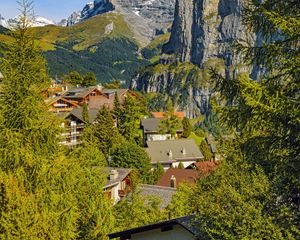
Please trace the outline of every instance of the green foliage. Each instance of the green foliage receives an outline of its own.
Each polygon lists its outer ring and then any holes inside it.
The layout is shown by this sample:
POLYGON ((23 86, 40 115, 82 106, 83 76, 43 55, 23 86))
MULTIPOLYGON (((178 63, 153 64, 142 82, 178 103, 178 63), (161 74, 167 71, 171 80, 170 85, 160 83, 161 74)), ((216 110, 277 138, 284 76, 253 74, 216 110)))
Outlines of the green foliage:
POLYGON ((151 180, 148 181, 149 184, 151 184, 155 185, 157 182, 161 177, 164 173, 164 169, 161 163, 159 162, 157 162, 155 167, 152 171, 151 176, 151 180))
POLYGON ((185 168, 182 162, 180 162, 178 166, 178 169, 185 169, 185 168))
POLYGON ((118 123, 118 128, 120 133, 129 141, 133 141, 137 143, 137 144, 141 144, 142 142, 142 134, 140 130, 140 120, 146 113, 146 104, 143 99, 141 95, 141 97, 134 97, 130 95, 128 95, 125 99, 124 107, 122 109, 118 123))
POLYGON ((182 122, 183 130, 184 130, 182 136, 182 137, 187 138, 190 136, 193 130, 193 127, 189 119, 185 117, 182 122))
POLYGON ((3 94, 0 99, 1 103, 0 112, 0 160, 0 239, 105 239, 108 232, 112 231, 114 220, 111 211, 111 203, 104 196, 102 190, 104 180, 100 174, 91 169, 88 161, 82 162, 78 159, 67 159, 61 152, 57 145, 59 133, 55 126, 60 126, 48 112, 40 93, 49 82, 46 74, 45 61, 40 55, 31 36, 27 26, 30 15, 31 3, 25 0, 21 2, 22 11, 21 24, 18 30, 14 32, 12 44, 4 54, 1 69, 4 75, 3 94))
POLYGON ((168 108, 165 114, 164 115, 164 119, 160 122, 159 127, 159 132, 163 134, 171 134, 171 136, 173 139, 176 135, 177 130, 181 127, 181 123, 179 119, 174 113, 174 109, 170 100, 168 103, 168 108))
POLYGON ((120 89, 122 84, 121 84, 120 80, 115 80, 109 83, 104 83, 103 86, 105 89, 120 89))
POLYGON ((89 118, 88 107, 87 103, 84 103, 83 105, 82 114, 82 118, 88 125, 89 123, 89 118))
POLYGON ((119 124, 122 116, 122 110, 118 94, 116 93, 114 101, 114 108, 113 113, 117 121, 117 125, 119 128, 119 124))
POLYGON ((200 147, 200 150, 202 153, 204 157, 204 160, 207 161, 211 160, 212 158, 212 154, 209 146, 205 140, 203 140, 200 144, 199 149, 200 147))
POLYGON ((117 146, 113 148, 111 153, 112 159, 111 166, 113 167, 130 168, 137 169, 139 172, 141 177, 144 182, 148 181, 150 177, 151 165, 150 159, 148 155, 145 150, 141 147, 135 144, 136 143, 125 142, 125 143, 121 145, 117 145, 117 146))
POLYGON ((79 85, 80 87, 83 81, 83 79, 81 75, 81 74, 76 71, 73 71, 63 77, 63 81, 66 83, 76 86, 79 85))
POLYGON ((82 80, 81 86, 86 87, 93 86, 97 85, 97 80, 95 74, 91 72, 88 72, 88 74, 87 72, 83 78, 83 82, 82 80))
POLYGON ((95 136, 98 141, 101 152, 102 152, 107 156, 110 154, 109 151, 112 147, 120 141, 120 136, 119 136, 117 128, 115 126, 114 121, 111 114, 109 110, 104 106, 103 108, 99 110, 97 117, 95 120, 95 124, 93 125, 94 133, 95 136))
POLYGON ((108 38, 95 44, 93 53, 89 49, 85 49, 78 51, 74 51, 72 48, 72 44, 68 44, 61 46, 59 45, 55 51, 48 51, 43 53, 46 58, 49 66, 50 75, 54 77, 54 76, 58 75, 59 77, 71 71, 77 71, 83 74, 87 72, 94 72, 99 83, 109 83, 117 80, 124 81, 128 84, 132 77, 139 68, 146 66, 149 62, 143 59, 138 58, 136 54, 138 50, 138 46, 132 39, 124 38, 108 38))
POLYGON ((161 203, 160 199, 153 197, 147 197, 147 198, 140 196, 138 192, 134 192, 129 198, 122 201, 115 207, 115 214, 117 221, 116 227, 118 225, 120 231, 154 223, 161 221, 166 220, 166 214, 160 207, 161 203))
POLYGON ((78 86, 85 87, 93 86, 97 85, 97 80, 94 73, 90 72, 86 73, 84 76, 79 73, 80 72, 75 71, 71 71, 71 72, 63 77, 63 81, 74 86, 78 86))

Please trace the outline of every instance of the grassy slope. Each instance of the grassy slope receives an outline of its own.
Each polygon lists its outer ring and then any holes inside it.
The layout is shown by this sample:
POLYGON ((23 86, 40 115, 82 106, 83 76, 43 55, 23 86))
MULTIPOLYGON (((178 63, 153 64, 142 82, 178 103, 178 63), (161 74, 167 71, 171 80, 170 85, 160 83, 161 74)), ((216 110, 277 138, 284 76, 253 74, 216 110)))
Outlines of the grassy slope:
MULTIPOLYGON (((38 43, 47 59, 50 75, 60 77, 70 71, 75 70, 84 73, 91 71, 95 73, 99 81, 104 82, 112 81, 116 79, 125 81, 129 81, 136 70, 150 63, 138 55, 139 46, 128 26, 124 21, 121 15, 112 13, 99 15, 71 27, 49 26, 34 28, 32 30, 33 34, 39 39, 38 43), (107 26, 113 23, 113 30, 108 32, 107 26)), ((0 42, 4 43, 8 43, 12 40, 9 36, 0 32, 0 42)))

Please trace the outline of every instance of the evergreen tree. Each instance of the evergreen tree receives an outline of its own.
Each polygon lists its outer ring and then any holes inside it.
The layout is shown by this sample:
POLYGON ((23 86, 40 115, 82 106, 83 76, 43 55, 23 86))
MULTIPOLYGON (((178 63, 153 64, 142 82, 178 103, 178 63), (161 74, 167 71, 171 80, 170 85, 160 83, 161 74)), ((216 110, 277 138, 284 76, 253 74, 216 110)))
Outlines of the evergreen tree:
POLYGON ((182 135, 184 138, 188 138, 191 134, 193 130, 193 127, 189 119, 185 117, 182 122, 183 130, 184 130, 182 135))
POLYGON ((157 182, 161 177, 164 173, 164 169, 161 163, 159 162, 157 162, 155 167, 152 171, 152 178, 150 182, 148 183, 151 184, 155 185, 157 182))
POLYGON ((160 123, 159 128, 159 132, 163 134, 171 134, 171 138, 175 138, 177 130, 181 127, 181 124, 179 119, 174 113, 174 109, 170 100, 168 103, 168 108, 165 114, 164 113, 164 118, 160 123))
POLYGON ((118 129, 119 127, 119 132, 129 141, 134 141, 139 144, 142 142, 142 135, 140 129, 140 120, 142 117, 146 112, 145 108, 146 108, 142 101, 142 99, 134 97, 130 95, 128 95, 125 99, 124 108, 123 106, 122 111, 120 119, 118 129))
POLYGON ((205 140, 203 140, 200 144, 199 149, 200 147, 200 150, 202 153, 204 157, 204 160, 208 161, 212 159, 212 154, 209 146, 205 140))
POLYGON ((110 112, 104 105, 99 111, 96 120, 95 118, 95 123, 93 127, 95 136, 97 139, 99 143, 100 150, 106 155, 104 156, 108 156, 109 154, 110 149, 121 140, 116 127, 114 121, 110 112))
POLYGON ((70 84, 74 86, 78 86, 76 85, 82 86, 83 80, 83 78, 80 73, 76 71, 73 71, 68 74, 64 76, 63 81, 66 83, 70 84))
POLYGON ((80 85, 84 87, 94 86, 97 85, 97 80, 95 74, 91 72, 87 72, 89 73, 86 73, 82 80, 82 83, 80 85))
POLYGON ((122 111, 120 102, 119 97, 117 93, 115 93, 114 104, 114 108, 113 112, 115 117, 117 120, 117 124, 119 127, 119 122, 121 118, 122 114, 122 111))
POLYGON ((118 145, 113 149, 112 154, 112 159, 111 166, 115 167, 128 168, 133 168, 138 170, 143 181, 146 182, 150 180, 151 176, 151 164, 149 156, 143 148, 139 146, 134 143, 127 142, 121 145, 118 145))
POLYGON ((178 169, 185 169, 183 163, 181 161, 178 166, 178 169))
POLYGON ((89 113, 88 104, 86 103, 83 104, 82 114, 82 118, 88 126, 89 123, 89 113))
POLYGON ((0 112, 0 202, 0 239, 77 239, 105 239, 107 233, 111 231, 113 220, 111 212, 111 203, 105 199, 102 190, 104 179, 99 173, 88 167, 86 163, 82 163, 75 159, 69 160, 61 152, 57 144, 58 124, 48 113, 44 101, 41 96, 41 92, 48 83, 48 79, 45 68, 45 62, 41 56, 33 38, 30 34, 28 27, 31 21, 30 9, 32 5, 28 0, 23 0, 20 7, 24 10, 21 16, 21 26, 12 33, 14 38, 12 42, 1 61, 1 70, 4 74, 3 89, 3 94, 0 99, 1 103, 0 112))

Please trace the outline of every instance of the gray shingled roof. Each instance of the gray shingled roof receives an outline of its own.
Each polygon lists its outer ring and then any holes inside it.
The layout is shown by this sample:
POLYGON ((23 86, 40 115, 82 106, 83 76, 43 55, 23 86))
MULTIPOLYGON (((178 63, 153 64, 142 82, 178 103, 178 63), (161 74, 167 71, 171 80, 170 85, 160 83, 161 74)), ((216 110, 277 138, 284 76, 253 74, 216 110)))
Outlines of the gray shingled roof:
MULTIPOLYGON (((145 133, 154 133, 158 132, 160 122, 164 119, 150 118, 146 118, 148 119, 142 119, 141 121, 141 125, 144 130, 145 133)), ((183 131, 182 127, 180 127, 177 131, 177 132, 181 132, 183 131)))
POLYGON ((86 96, 94 90, 98 88, 96 87, 90 87, 86 88, 75 88, 68 91, 63 95, 64 98, 69 99, 78 99, 86 97, 86 96))
MULTIPOLYGON (((72 115, 74 116, 83 122, 84 122, 84 121, 82 117, 83 108, 79 107, 81 108, 75 108, 69 113, 68 117, 72 115)), ((89 118, 89 123, 93 124, 98 114, 99 110, 100 109, 90 109, 88 110, 89 118)))
POLYGON ((107 180, 103 188, 105 189, 106 188, 112 187, 120 183, 121 182, 131 173, 132 169, 128 168, 121 168, 103 167, 105 168, 99 167, 95 167, 95 169, 99 169, 99 172, 102 174, 107 176, 107 180), (110 180, 109 175, 112 170, 116 170, 118 172, 118 176, 116 179, 110 180))
POLYGON ((153 164, 159 162, 161 163, 182 160, 180 161, 196 160, 200 160, 204 158, 203 154, 201 152, 198 147, 195 143, 193 139, 182 139, 178 140, 155 141, 150 142, 152 141, 147 142, 147 144, 148 148, 144 148, 150 157, 153 164))
POLYGON ((176 190, 175 188, 166 187, 151 185, 142 184, 138 186, 138 190, 141 196, 146 197, 146 198, 152 196, 159 198, 162 202, 161 203, 161 208, 163 209, 167 207, 170 203, 174 194, 175 194, 176 190))
POLYGON ((123 181, 130 173, 132 170, 133 169, 117 168, 106 167, 102 169, 102 170, 105 175, 107 175, 107 181, 104 187, 102 188, 108 188, 116 185, 123 181), (116 170, 118 173, 118 177, 116 179, 112 180, 109 179, 109 175, 112 170, 116 170))

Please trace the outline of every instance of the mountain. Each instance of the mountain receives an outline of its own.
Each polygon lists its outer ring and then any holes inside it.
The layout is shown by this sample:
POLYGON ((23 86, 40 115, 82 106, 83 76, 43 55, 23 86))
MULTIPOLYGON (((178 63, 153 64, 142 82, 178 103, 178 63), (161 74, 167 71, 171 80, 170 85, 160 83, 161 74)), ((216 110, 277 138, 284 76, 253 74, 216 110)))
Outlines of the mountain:
MULTIPOLYGON (((107 13, 92 17, 71 27, 64 27, 52 25, 32 28, 33 34, 38 37, 40 46, 47 61, 50 74, 53 77, 61 77, 71 71, 78 71, 82 73, 91 72, 95 73, 99 82, 107 82, 115 80, 120 80, 128 83, 136 71, 140 68, 149 64, 148 60, 143 58, 140 52, 140 47, 128 25, 120 14, 114 13, 107 13)), ((0 34, 0 46, 11 41, 11 36, 4 34, 0 34)))
POLYGON ((7 20, 3 17, 2 17, 0 13, 0 26, 7 28, 9 28, 9 26, 7 20))
MULTIPOLYGON (((38 16, 36 16, 32 22, 30 24, 31 27, 40 27, 49 25, 53 25, 57 24, 55 22, 44 17, 38 16)), ((18 16, 14 18, 6 20, 6 19, 1 16, 1 13, 0 15, 0 26, 2 26, 9 29, 13 28, 19 24, 18 16)))
POLYGON ((122 15, 134 34, 138 41, 145 45, 149 44, 157 35, 162 34, 167 32, 171 25, 174 17, 174 8, 175 0, 97 0, 89 3, 80 11, 75 12, 69 17, 67 22, 67 26, 71 26, 97 15, 112 11, 118 13, 122 15))
POLYGON ((172 26, 171 35, 168 43, 163 46, 162 53, 159 61, 143 70, 132 83, 132 87, 140 91, 156 93, 159 97, 157 101, 161 102, 169 97, 176 103, 178 110, 184 110, 189 117, 196 117, 202 114, 210 114, 210 109, 209 100, 213 92, 214 83, 209 78, 209 67, 216 67, 220 73, 225 74, 229 68, 236 72, 249 70, 249 68, 240 64, 240 56, 234 54, 233 47, 234 42, 242 39, 254 44, 257 40, 255 34, 248 33, 247 29, 242 23, 241 15, 243 0, 208 0, 204 1, 186 0, 176 0, 174 21, 172 26))

